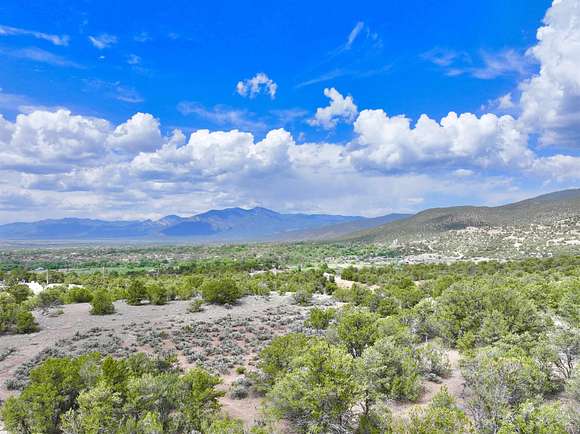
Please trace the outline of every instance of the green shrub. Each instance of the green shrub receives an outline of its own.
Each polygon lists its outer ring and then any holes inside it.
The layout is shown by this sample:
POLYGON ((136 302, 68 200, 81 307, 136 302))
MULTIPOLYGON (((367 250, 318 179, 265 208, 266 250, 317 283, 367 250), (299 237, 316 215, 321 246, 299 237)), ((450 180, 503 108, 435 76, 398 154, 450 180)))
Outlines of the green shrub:
POLYGON ((415 401, 419 396, 421 389, 421 382, 420 367, 412 348, 401 345, 388 336, 379 340, 372 346, 368 347, 362 355, 360 367, 361 371, 361 376, 370 396, 380 399, 390 399, 415 401))
POLYGON ((321 330, 327 329, 331 322, 335 318, 336 310, 332 308, 324 309, 319 308, 315 307, 316 308, 311 309, 309 313, 307 318, 306 323, 309 327, 316 329, 321 330))
POLYGON ((168 298, 167 295, 167 291, 164 285, 158 282, 152 284, 147 286, 147 293, 150 303, 156 305, 162 305, 166 304, 168 298))
POLYGON ((234 304, 242 295, 240 290, 235 281, 230 278, 223 278, 219 279, 206 280, 201 287, 202 298, 208 303, 225 304, 234 304))
POLYGON ((439 342, 433 341, 426 344, 419 348, 418 353, 418 357, 420 361, 421 368, 424 374, 434 374, 440 377, 448 377, 451 373, 451 367, 444 348, 439 342))
POLYGON ((36 332, 39 328, 37 323, 32 313, 24 309, 20 309, 16 314, 15 323, 15 329, 16 333, 20 334, 24 334, 36 332))
POLYGON ((295 304, 302 305, 307 305, 311 303, 312 299, 312 293, 306 290, 301 289, 294 292, 293 296, 293 301, 295 304))
POLYGON ((32 291, 27 285, 23 284, 15 284, 9 286, 6 290, 7 293, 13 295, 14 299, 17 304, 21 304, 33 295, 32 291))
POLYGON ((203 300, 201 299, 194 299, 189 306, 188 310, 190 313, 194 313, 203 311, 203 300))
POLYGON ((526 433, 555 434, 566 434, 570 432, 567 428, 569 424, 569 420, 559 403, 542 404, 532 401, 528 401, 519 406, 517 412, 504 423, 499 430, 498 434, 526 433))
POLYGON ((462 365, 462 371, 470 392, 470 399, 468 403, 474 417, 476 428, 484 432, 496 432, 503 425, 505 416, 516 407, 526 401, 549 392, 552 386, 547 373, 541 370, 536 361, 517 348, 507 352, 493 347, 487 347, 477 351, 474 355, 463 360, 462 365))
POLYGON ((66 291, 64 287, 60 286, 55 287, 47 288, 40 292, 37 296, 37 302, 39 307, 45 308, 63 304, 65 300, 65 295, 66 291))
POLYGON ((268 395, 268 399, 276 416, 287 420, 297 428, 297 432, 325 433, 336 432, 351 432, 349 416, 351 408, 361 399, 361 388, 354 374, 354 359, 343 347, 335 346, 323 340, 313 342, 305 351, 291 361, 290 371, 276 382, 268 395))
POLYGON ((379 316, 364 308, 358 308, 344 307, 337 317, 337 321, 335 325, 336 332, 340 340, 346 347, 351 354, 355 357, 361 356, 364 349, 373 344, 378 337, 378 324, 379 316))
POLYGON ((289 372, 290 366, 293 359, 303 353, 312 340, 305 335, 300 333, 290 333, 290 334, 275 337, 259 354, 259 367, 266 375, 269 382, 273 384, 275 380, 289 372))
POLYGON ((90 313, 94 315, 105 315, 114 313, 115 309, 110 296, 106 290, 96 290, 91 301, 91 306, 90 313))
POLYGON ((186 300, 191 298, 195 295, 199 293, 201 287, 205 279, 203 275, 191 275, 187 276, 182 280, 177 288, 176 295, 182 300, 186 300))
POLYGON ((64 299, 67 304, 76 303, 83 303, 90 302, 93 296, 92 292, 88 289, 84 287, 72 287, 67 290, 65 294, 64 299))
POLYGON ((131 356, 126 359, 101 358, 97 353, 74 358, 48 359, 30 372, 30 382, 20 395, 8 398, 0 410, 5 427, 10 433, 40 433, 44 434, 79 433, 157 434, 161 433, 228 432, 206 430, 219 416, 220 405, 218 399, 224 394, 214 388, 221 382, 218 378, 199 368, 194 368, 181 376, 173 367, 170 361, 152 359, 142 354, 131 356))
POLYGON ((137 279, 132 279, 127 289, 126 294, 126 300, 127 304, 132 305, 140 305, 143 299, 147 298, 147 291, 144 284, 141 280, 137 279))
POLYGON ((412 411, 408 419, 403 419, 393 427, 393 432, 402 432, 410 434, 460 434, 475 433, 472 425, 469 419, 463 411, 457 407, 453 398, 448 394, 447 390, 444 386, 439 393, 434 397, 430 405, 424 409, 412 411))

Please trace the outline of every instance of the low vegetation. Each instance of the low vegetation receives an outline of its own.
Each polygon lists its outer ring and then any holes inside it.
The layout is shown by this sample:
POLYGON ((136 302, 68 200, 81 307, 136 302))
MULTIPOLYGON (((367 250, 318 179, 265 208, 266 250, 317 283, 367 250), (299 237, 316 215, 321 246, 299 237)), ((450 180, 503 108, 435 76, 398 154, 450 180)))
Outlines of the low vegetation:
MULTIPOLYGON (((10 433, 185 432, 277 432, 316 433, 575 433, 579 430, 580 365, 580 257, 568 257, 501 262, 367 266, 332 269, 323 264, 303 269, 258 261, 218 261, 214 259, 154 272, 62 272, 59 284, 34 295, 23 282, 34 279, 34 272, 18 267, 2 273, 6 288, 0 292, 0 332, 5 335, 38 331, 37 319, 68 303, 90 303, 90 314, 101 315, 146 309, 167 309, 177 303, 185 303, 182 316, 164 327, 143 322, 122 326, 123 339, 113 327, 75 336, 26 364, 5 386, 20 392, 2 405, 2 420, 10 433), (227 401, 259 400, 262 409, 253 427, 227 416, 227 401), (240 317, 234 314, 252 300, 268 300, 275 293, 283 303, 278 308, 240 317), (194 319, 207 311, 223 314, 207 322, 194 319), (220 374, 236 376, 226 385, 220 386, 220 374), (135 336, 136 342, 127 344, 128 335, 135 336)), ((0 363, 13 357, 13 347, 0 352, 0 363)))

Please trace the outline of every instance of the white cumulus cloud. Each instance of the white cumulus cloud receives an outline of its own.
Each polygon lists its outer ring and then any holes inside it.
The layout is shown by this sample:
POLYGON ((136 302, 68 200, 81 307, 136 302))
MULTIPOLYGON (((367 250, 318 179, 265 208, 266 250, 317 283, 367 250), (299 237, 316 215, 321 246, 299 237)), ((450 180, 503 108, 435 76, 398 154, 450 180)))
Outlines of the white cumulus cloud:
POLYGON ((239 81, 236 86, 236 91, 239 95, 252 98, 263 91, 267 92, 270 96, 270 98, 274 99, 278 88, 278 85, 264 73, 260 72, 250 79, 239 81))
POLYGON ((517 121, 508 115, 499 117, 493 114, 486 114, 480 117, 470 113, 457 114, 452 111, 438 122, 423 114, 413 126, 409 118, 402 116, 389 117, 383 110, 362 110, 354 125, 355 132, 359 135, 356 141, 357 146, 350 156, 357 167, 386 171, 415 170, 419 167, 430 165, 434 167, 441 165, 470 164, 485 168, 493 165, 526 167, 533 158, 533 154, 527 147, 527 136, 517 129, 517 121))
POLYGON ((544 18, 544 25, 537 32, 538 44, 528 51, 540 62, 540 73, 522 83, 520 87, 522 93, 520 103, 522 112, 520 120, 526 128, 539 133, 543 144, 548 145, 580 146, 580 0, 555 0, 544 18))
POLYGON ((331 129, 335 127, 339 121, 352 122, 355 118, 358 112, 357 107, 354 103, 352 96, 347 96, 345 97, 334 88, 324 88, 324 95, 331 99, 328 106, 323 108, 317 108, 316 112, 313 118, 308 121, 309 124, 313 126, 320 126, 326 129, 331 129))

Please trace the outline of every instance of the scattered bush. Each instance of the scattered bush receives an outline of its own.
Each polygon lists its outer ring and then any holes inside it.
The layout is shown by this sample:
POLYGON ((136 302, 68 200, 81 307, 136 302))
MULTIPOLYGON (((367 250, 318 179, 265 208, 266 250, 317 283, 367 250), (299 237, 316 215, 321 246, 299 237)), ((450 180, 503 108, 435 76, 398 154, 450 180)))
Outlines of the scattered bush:
POLYGON ((39 330, 38 324, 35 319, 31 312, 23 309, 19 309, 16 315, 15 327, 16 333, 21 334, 33 333, 39 330))
POLYGON ((78 287, 74 286, 69 288, 66 292, 64 296, 64 300, 66 304, 77 303, 86 303, 91 301, 93 296, 92 292, 88 289, 84 287, 78 287))
POLYGON ((137 305, 141 304, 143 300, 147 298, 147 290, 142 280, 136 279, 132 279, 127 289, 126 300, 127 304, 132 305, 137 305))
POLYGON ((311 303, 312 299, 312 293, 306 290, 301 289, 294 292, 293 297, 293 301, 295 304, 302 305, 308 305, 311 303))
POLYGON ((28 299, 33 296, 33 292, 27 285, 23 284, 13 284, 8 287, 5 291, 9 294, 13 296, 16 304, 20 304, 28 299))
POLYGON ((64 287, 58 286, 54 286, 56 287, 47 288, 40 292, 36 297, 38 306, 42 308, 47 308, 56 306, 64 304, 66 291, 64 287))
POLYGON ((379 340, 372 346, 366 349, 362 355, 360 367, 361 371, 361 376, 364 380, 369 396, 376 399, 417 400, 421 391, 421 383, 420 366, 414 355, 413 349, 408 347, 399 345, 394 339, 387 337, 379 340))
POLYGON ((419 348, 418 355, 421 369, 424 374, 433 374, 440 377, 447 378, 451 373, 451 367, 445 350, 439 342, 435 341, 426 344, 419 348))
POLYGON ((219 279, 206 280, 201 287, 202 298, 208 303, 225 304, 233 304, 240 298, 242 294, 235 281, 230 278, 223 278, 219 279))
POLYGON ((332 308, 324 309, 319 308, 315 307, 309 311, 308 317, 305 323, 310 327, 320 330, 324 330, 327 329, 331 322, 335 318, 336 310, 332 308))
POLYGON ((106 290, 96 290, 91 301, 91 306, 90 313, 93 315, 105 315, 114 313, 115 309, 110 296, 106 290))
POLYGON ((147 287, 147 295, 151 304, 158 305, 163 305, 167 303, 168 297, 167 291, 164 285, 158 282, 151 284, 147 287))
POLYGON ((34 332, 38 330, 38 326, 31 312, 26 308, 24 303, 18 305, 14 296, 7 292, 0 292, 0 333, 9 332, 13 332, 21 334, 34 332))
POLYGON ((345 307, 338 316, 335 327, 337 335, 340 340, 354 357, 360 357, 365 349, 373 344, 378 337, 378 324, 379 316, 363 308, 355 308, 345 307))
POLYGON ((191 313, 195 313, 203 311, 203 300, 201 299, 194 299, 190 304, 188 310, 191 313))

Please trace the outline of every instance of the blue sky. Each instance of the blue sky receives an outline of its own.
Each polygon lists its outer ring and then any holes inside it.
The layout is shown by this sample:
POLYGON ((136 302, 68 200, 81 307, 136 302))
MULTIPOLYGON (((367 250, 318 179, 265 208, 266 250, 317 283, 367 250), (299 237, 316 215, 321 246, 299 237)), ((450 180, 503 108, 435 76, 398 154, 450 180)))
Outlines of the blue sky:
POLYGON ((188 214, 215 207, 261 205, 285 211, 335 212, 371 215, 470 202, 496 204, 538 193, 576 185, 578 123, 577 46, 566 41, 580 32, 571 18, 578 14, 578 0, 564 0, 557 5, 541 0, 486 1, 326 2, 233 2, 33 1, 25 2, 6 0, 0 6, 0 109, 7 132, 0 139, 3 179, 0 183, 0 222, 75 215, 108 218, 154 218, 169 213, 188 214), (546 40, 538 40, 537 31, 542 25, 553 30, 546 40), (422 114, 435 124, 415 125, 422 114), (549 89, 560 89, 565 95, 551 98, 549 89), (452 111, 460 118, 442 121, 452 111), (195 132, 209 129, 207 137, 195 132))

